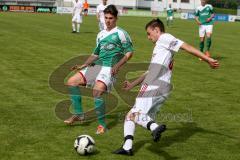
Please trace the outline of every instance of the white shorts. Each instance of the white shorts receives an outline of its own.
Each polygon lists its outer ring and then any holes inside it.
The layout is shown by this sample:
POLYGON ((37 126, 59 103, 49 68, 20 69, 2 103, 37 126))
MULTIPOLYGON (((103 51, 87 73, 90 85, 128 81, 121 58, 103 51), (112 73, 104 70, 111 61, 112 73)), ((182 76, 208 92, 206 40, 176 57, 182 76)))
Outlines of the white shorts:
POLYGON ((206 33, 212 33, 213 27, 213 25, 200 25, 199 28, 199 37, 204 37, 206 33))
POLYGON ((87 67, 80 71, 79 72, 83 77, 87 87, 94 87, 95 84, 98 80, 98 82, 102 82, 107 87, 107 91, 110 92, 114 82, 115 82, 115 76, 114 78, 111 74, 111 67, 102 66, 98 65, 94 65, 94 66, 87 67))
POLYGON ((75 14, 72 19, 72 22, 81 23, 82 23, 82 16, 79 14, 75 14))
POLYGON ((147 88, 143 85, 142 85, 141 89, 137 98, 136 97, 135 103, 133 107, 130 111, 132 113, 140 113, 146 115, 146 114, 153 120, 155 120, 156 113, 159 112, 160 108, 167 98, 169 94, 170 93, 166 93, 160 96, 148 96, 152 94, 151 92, 150 94, 152 88, 153 90, 154 88, 155 87, 147 86, 147 88), (142 95, 139 97, 140 93, 142 95), (146 92, 150 91, 149 93, 146 92), (150 89, 147 89, 148 87, 150 89))
POLYGON ((167 16, 167 20, 173 20, 173 16, 169 16, 168 18, 167 16))

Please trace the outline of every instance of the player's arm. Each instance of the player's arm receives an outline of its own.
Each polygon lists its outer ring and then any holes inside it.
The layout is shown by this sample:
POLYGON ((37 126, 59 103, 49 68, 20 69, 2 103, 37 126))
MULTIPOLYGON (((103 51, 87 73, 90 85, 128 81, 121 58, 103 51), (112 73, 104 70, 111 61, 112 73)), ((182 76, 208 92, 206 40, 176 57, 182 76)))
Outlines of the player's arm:
POLYGON ((83 65, 76 65, 71 68, 71 70, 77 70, 75 69, 79 70, 83 69, 88 66, 92 65, 94 61, 98 59, 98 55, 92 54, 92 55, 88 57, 88 58, 83 65))
POLYGON ((195 12, 195 20, 199 26, 200 24, 201 26, 201 22, 199 20, 199 11, 197 9, 195 12))
POLYGON ((207 22, 209 22, 214 18, 215 14, 213 9, 213 7, 211 11, 211 15, 207 20, 207 22))
POLYGON ((130 90, 136 86, 143 82, 148 72, 146 72, 143 74, 138 78, 132 82, 126 81, 125 81, 123 85, 123 89, 127 91, 130 90))
POLYGON ((200 51, 192 46, 186 43, 183 43, 180 48, 197 57, 200 58, 206 62, 210 65, 210 67, 214 69, 219 67, 219 62, 216 60, 209 57, 208 57, 200 51))
POLYGON ((100 21, 100 13, 98 8, 97 6, 96 16, 98 21, 100 21))
POLYGON ((195 16, 195 20, 199 26, 200 24, 201 26, 201 22, 199 20, 199 16, 195 16))
POLYGON ((76 8, 74 7, 72 12, 72 16, 74 16, 74 15, 76 8))
POLYGON ((121 60, 112 67, 112 72, 111 70, 112 75, 118 74, 117 73, 122 66, 132 57, 133 53, 134 52, 127 52, 121 60))
POLYGON ((82 15, 83 9, 83 5, 80 10, 80 15, 82 15))

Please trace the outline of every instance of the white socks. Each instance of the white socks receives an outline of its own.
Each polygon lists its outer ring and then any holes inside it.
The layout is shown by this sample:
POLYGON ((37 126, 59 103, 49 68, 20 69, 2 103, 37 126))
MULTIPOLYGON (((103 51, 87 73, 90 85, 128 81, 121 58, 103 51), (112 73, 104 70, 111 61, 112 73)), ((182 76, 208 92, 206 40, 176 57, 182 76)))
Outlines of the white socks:
POLYGON ((135 116, 134 122, 129 119, 126 119, 124 123, 124 133, 125 141, 123 147, 123 149, 128 150, 132 149, 133 143, 133 138, 135 130, 135 123, 142 126, 143 127, 152 131, 156 129, 159 125, 153 121, 152 120, 147 114, 140 114, 139 112, 139 114, 135 116))
POLYGON ((135 123, 133 121, 129 120, 125 120, 124 125, 124 132, 125 142, 123 146, 123 149, 128 150, 132 148, 133 140, 133 138, 135 130, 135 123))
POLYGON ((72 23, 72 30, 75 31, 76 31, 75 25, 76 24, 72 23))
POLYGON ((81 31, 80 30, 80 25, 81 24, 77 23, 77 32, 81 31))

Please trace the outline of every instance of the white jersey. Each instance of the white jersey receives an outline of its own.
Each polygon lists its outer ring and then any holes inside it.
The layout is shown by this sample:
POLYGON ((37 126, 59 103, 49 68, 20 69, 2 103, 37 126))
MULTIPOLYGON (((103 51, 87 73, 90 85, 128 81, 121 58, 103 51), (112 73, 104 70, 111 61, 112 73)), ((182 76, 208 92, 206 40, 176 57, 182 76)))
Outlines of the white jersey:
POLYGON ((79 0, 78 2, 74 1, 73 4, 74 4, 73 11, 73 15, 80 15, 81 12, 83 7, 83 3, 79 0))
POLYGON ((146 84, 157 87, 159 83, 159 81, 163 81, 169 83, 170 83, 171 78, 172 74, 173 60, 174 52, 178 52, 179 48, 181 47, 184 42, 176 38, 170 34, 166 33, 165 33, 161 35, 160 35, 159 39, 158 39, 154 48, 150 66, 149 65, 148 73, 144 81, 146 84))
POLYGON ((103 22, 105 21, 104 16, 104 11, 103 13, 104 9, 108 6, 106 5, 104 6, 103 4, 99 4, 97 7, 97 12, 96 10, 97 14, 99 14, 100 21, 103 22))

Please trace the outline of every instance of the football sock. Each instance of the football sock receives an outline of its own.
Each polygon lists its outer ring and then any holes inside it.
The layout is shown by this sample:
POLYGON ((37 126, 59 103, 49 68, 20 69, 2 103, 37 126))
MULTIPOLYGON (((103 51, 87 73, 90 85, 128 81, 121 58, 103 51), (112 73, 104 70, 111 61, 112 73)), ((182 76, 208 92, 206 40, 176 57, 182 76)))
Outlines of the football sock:
POLYGON ((72 30, 75 31, 76 31, 75 26, 74 22, 73 24, 72 22, 72 30))
POLYGON ((204 41, 201 41, 199 47, 201 52, 203 52, 204 48, 204 41))
POLYGON ((71 100, 73 105, 73 109, 75 110, 73 110, 74 114, 82 114, 82 100, 80 92, 80 88, 77 86, 70 86, 69 88, 71 100))
POLYGON ((123 147, 123 149, 128 150, 132 148, 133 140, 133 138, 135 130, 135 123, 133 121, 129 120, 125 120, 124 125, 124 133, 125 141, 123 147))
POLYGON ((153 121, 149 121, 147 124, 147 129, 152 131, 156 129, 159 125, 153 121))
POLYGON ((105 128, 106 128, 105 117, 105 104, 103 98, 99 97, 95 97, 94 99, 95 105, 95 110, 97 115, 98 121, 98 123, 104 127, 105 128))
POLYGON ((126 137, 125 135, 125 139, 124 137, 125 141, 123 147, 124 150, 128 150, 132 149, 133 139, 134 139, 132 135, 127 135, 126 137))
POLYGON ((77 27, 77 32, 81 31, 80 30, 80 24, 78 22, 77 27))
POLYGON ((209 51, 211 46, 211 37, 208 37, 207 40, 207 51, 209 51))
POLYGON ((138 114, 135 118, 135 122, 143 127, 148 129, 152 131, 155 130, 158 126, 158 124, 152 121, 152 119, 146 114, 138 114))

